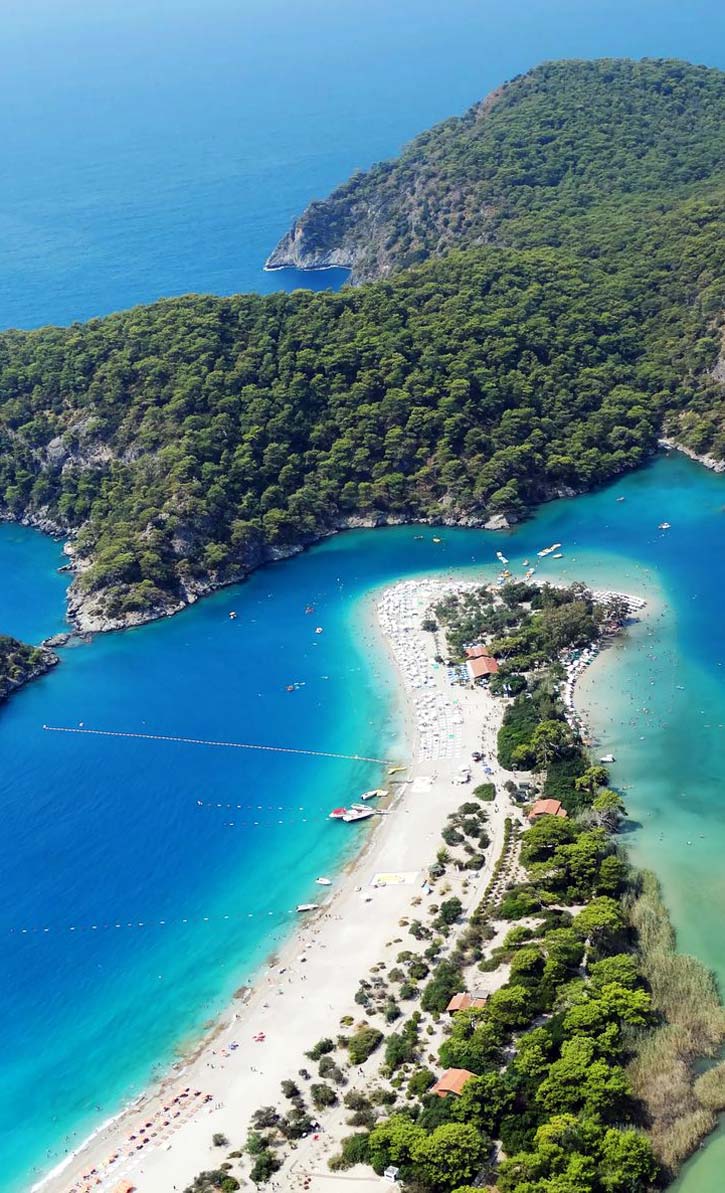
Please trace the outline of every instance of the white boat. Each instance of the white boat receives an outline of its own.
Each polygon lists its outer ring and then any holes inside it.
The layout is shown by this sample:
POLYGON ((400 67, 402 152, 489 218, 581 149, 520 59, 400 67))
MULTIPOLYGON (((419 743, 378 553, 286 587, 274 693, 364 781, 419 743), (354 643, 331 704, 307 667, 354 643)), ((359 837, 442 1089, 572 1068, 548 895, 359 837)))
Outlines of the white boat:
POLYGON ((599 762, 605 764, 610 764, 616 762, 615 756, 610 753, 600 757, 599 762))
POLYGON ((317 885, 324 886, 331 886, 333 881, 326 877, 318 877, 315 881, 317 885))
POLYGON ((503 565, 507 565, 509 561, 502 553, 502 552, 497 550, 496 555, 498 559, 503 565))
POLYGON ((305 903, 297 905, 296 910, 298 913, 309 912, 318 909, 319 904, 313 903, 305 903))
POLYGON ((376 814, 373 809, 367 808, 360 806, 356 807, 353 805, 341 818, 344 823, 351 823, 367 819, 372 817, 376 814))
POLYGON ((563 545, 560 543, 556 543, 548 547, 537 552, 538 556, 543 558, 551 554, 559 549, 563 545))
POLYGON ((671 524, 667 521, 663 522, 658 525, 658 529, 662 530, 666 530, 671 528, 671 524))
POLYGON ((387 796, 389 793, 387 789, 372 789, 361 794, 361 800, 366 801, 379 797, 381 798, 387 796))
POLYGON ((559 559, 563 558, 563 553, 561 552, 557 552, 559 553, 555 553, 552 557, 554 559, 559 559))
POLYGON ((315 634, 321 634, 324 632, 323 627, 319 626, 318 625, 315 629, 315 634))
POLYGON ((329 819, 343 819, 343 818, 347 812, 347 808, 343 807, 339 807, 332 810, 329 815, 329 819))

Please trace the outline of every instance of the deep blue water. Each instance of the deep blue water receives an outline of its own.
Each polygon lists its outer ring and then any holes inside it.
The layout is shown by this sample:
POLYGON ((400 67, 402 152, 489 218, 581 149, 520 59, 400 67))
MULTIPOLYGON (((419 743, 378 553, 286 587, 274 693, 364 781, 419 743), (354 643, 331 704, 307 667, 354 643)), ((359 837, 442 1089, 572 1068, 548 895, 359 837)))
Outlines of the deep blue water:
POLYGON ((550 57, 670 55, 725 66, 725 6, 716 0, 586 0, 414 0, 188 0, 5 0, 0 48, 0 147, 3 165, 0 193, 0 327, 63 323, 175 294, 204 290, 219 293, 339 284, 342 274, 264 274, 261 267, 272 246, 310 199, 323 196, 353 171, 395 153, 405 141, 434 122, 466 108, 500 82, 550 57))

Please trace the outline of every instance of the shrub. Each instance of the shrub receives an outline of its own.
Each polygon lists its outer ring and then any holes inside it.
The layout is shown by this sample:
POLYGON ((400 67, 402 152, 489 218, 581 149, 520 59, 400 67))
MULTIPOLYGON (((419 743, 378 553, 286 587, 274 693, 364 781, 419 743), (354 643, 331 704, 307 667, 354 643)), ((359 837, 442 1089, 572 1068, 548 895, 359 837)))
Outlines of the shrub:
POLYGON ((323 1082, 324 1083, 313 1084, 310 1088, 310 1094, 315 1109, 320 1110, 338 1103, 338 1095, 331 1086, 323 1082))
POLYGON ((218 1132, 213 1134, 212 1139, 213 1146, 218 1147, 222 1147, 227 1146, 229 1142, 227 1136, 220 1132, 218 1132))
POLYGON ((480 800, 484 802, 491 802, 495 800, 496 794, 495 784, 488 782, 476 786, 473 790, 473 794, 480 800))
POLYGON ((348 1044, 348 1051, 351 1064, 356 1065, 362 1065, 379 1046, 384 1038, 382 1033, 379 1029, 369 1026, 361 1026, 350 1038, 348 1044))
POLYGON ((305 1054, 310 1060, 317 1061, 320 1057, 333 1051, 335 1047, 333 1040, 329 1038, 322 1038, 305 1054))
POLYGON ((250 1178, 255 1185, 263 1184, 267 1182, 276 1170, 277 1171, 281 1166, 281 1162, 268 1148, 259 1154, 250 1173, 250 1178))
POLYGON ((368 1141, 370 1136, 366 1133, 357 1133, 343 1139, 339 1155, 331 1158, 328 1165, 332 1171, 344 1170, 359 1164, 369 1164, 369 1148, 368 1141))

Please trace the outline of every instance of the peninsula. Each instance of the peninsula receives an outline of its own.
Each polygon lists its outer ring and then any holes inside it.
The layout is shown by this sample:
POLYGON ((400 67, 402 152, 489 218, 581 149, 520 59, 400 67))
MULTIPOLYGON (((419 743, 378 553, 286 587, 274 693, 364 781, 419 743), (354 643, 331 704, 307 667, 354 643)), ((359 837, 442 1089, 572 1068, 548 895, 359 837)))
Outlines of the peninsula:
POLYGON ((379 1187, 373 1173, 391 1167, 411 1187, 443 1193, 495 1186, 505 1193, 554 1193, 559 1175, 578 1193, 643 1193, 661 1186, 709 1129, 724 1099, 722 1065, 698 1078, 701 1058, 717 1054, 725 1037, 725 1018, 711 976, 696 961, 677 955, 655 880, 632 871, 617 848, 616 835, 625 812, 621 798, 607 787, 607 768, 588 757, 572 699, 576 677, 643 602, 619 593, 592 593, 581 585, 559 589, 511 580, 497 587, 436 580, 400 583, 378 597, 377 620, 406 693, 411 761, 394 783, 391 812, 326 902, 237 1003, 193 1058, 103 1131, 42 1186, 48 1193, 124 1183, 143 1193, 187 1184, 190 1193, 231 1193, 249 1179, 257 1186, 279 1179, 282 1188, 335 1188, 333 1173, 352 1169, 363 1190, 379 1187), (483 681, 464 660, 495 659, 483 681))
POLYGON ((551 62, 509 82, 467 113, 420 136, 398 159, 360 175, 303 214, 269 259, 270 266, 348 264, 358 285, 336 293, 188 296, 73 326, 0 334, 0 514, 65 534, 75 576, 69 595, 70 616, 83 629, 111 629, 174 612, 199 596, 342 527, 412 520, 475 526, 515 519, 547 497, 589 489, 650 458, 663 432, 697 450, 720 450, 723 368, 721 363, 725 130, 725 73, 670 60, 551 62))

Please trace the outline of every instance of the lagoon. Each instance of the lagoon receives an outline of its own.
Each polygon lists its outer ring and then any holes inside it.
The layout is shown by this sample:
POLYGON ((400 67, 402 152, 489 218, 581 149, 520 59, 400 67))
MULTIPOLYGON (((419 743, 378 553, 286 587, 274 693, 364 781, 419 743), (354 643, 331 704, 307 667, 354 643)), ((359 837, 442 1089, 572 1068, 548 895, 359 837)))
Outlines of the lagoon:
MULTIPOLYGON (((720 932, 721 866, 725 827, 718 766, 719 732, 725 721, 725 635, 718 602, 725 578, 725 480, 675 455, 594 494, 552 503, 505 536, 482 531, 406 527, 344 533, 287 562, 274 565, 172 619, 63 650, 63 665, 6 703, 0 715, 4 833, 0 846, 3 893, 0 940, 6 984, 0 1039, 5 1065, 0 1097, 0 1135, 9 1189, 18 1190, 142 1086, 192 1040, 291 927, 294 904, 311 896, 315 875, 334 871, 364 838, 364 825, 343 836, 325 813, 380 776, 371 764, 43 732, 42 724, 79 725, 395 757, 400 729, 395 690, 368 634, 369 593, 399 577, 460 570, 491 577, 498 548, 515 562, 552 540, 564 543, 564 559, 543 564, 539 574, 644 592, 659 615, 634 630, 587 676, 585 697, 602 744, 618 756, 613 778, 627 789, 633 855, 660 874, 681 942, 725 978, 720 932), (198 802, 243 804, 242 810, 199 807, 198 802), (14 1113, 19 1104, 29 1109, 20 1125, 14 1113)), ((0 558, 9 569, 26 550, 43 554, 33 601, 55 629, 60 609, 59 577, 47 565, 59 548, 34 534, 0 526, 0 558)))

